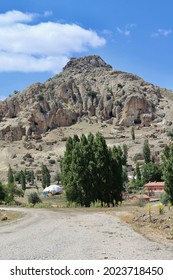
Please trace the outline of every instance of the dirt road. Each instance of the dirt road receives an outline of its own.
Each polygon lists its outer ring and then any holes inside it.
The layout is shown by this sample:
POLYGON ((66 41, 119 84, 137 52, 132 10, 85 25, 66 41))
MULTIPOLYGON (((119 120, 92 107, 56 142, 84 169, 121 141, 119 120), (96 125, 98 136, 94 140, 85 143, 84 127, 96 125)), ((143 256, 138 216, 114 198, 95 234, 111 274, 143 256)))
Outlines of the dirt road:
POLYGON ((1 242, 0 259, 19 259, 23 260, 28 259, 46 259, 63 260, 94 259, 98 260, 105 259, 117 259, 121 260, 136 259, 173 259, 173 253, 172 248, 148 240, 132 230, 130 226, 120 221, 118 217, 107 212, 98 210, 91 211, 87 209, 58 209, 55 211, 47 209, 18 209, 18 211, 25 211, 25 217, 15 222, 5 224, 0 226, 0 238, 1 242))

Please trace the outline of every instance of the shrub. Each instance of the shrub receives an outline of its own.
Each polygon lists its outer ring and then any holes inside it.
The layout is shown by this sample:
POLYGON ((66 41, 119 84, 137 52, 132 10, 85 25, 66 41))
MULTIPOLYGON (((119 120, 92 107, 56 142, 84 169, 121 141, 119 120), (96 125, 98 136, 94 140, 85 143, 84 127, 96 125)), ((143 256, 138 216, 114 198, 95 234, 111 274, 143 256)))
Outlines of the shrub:
POLYGON ((163 214, 164 210, 164 205, 160 203, 158 206, 159 214, 163 214))
POLYGON ((36 192, 31 193, 28 197, 28 203, 30 204, 34 204, 34 205, 38 203, 42 203, 42 202, 39 196, 36 192))
POLYGON ((55 164, 57 162, 53 159, 50 159, 49 162, 51 164, 55 164))
POLYGON ((169 201, 169 197, 167 193, 165 192, 163 192, 160 197, 160 202, 164 205, 168 205, 169 201))
POLYGON ((141 207, 142 207, 146 204, 144 199, 141 198, 137 199, 137 200, 135 204, 136 206, 141 207))
POLYGON ((5 198, 5 192, 2 184, 1 183, 0 181, 0 201, 3 201, 5 198))
POLYGON ((147 209, 149 217, 149 221, 151 222, 151 217, 152 207, 150 203, 147 204, 147 209))
POLYGON ((96 98, 97 94, 97 92, 93 91, 89 91, 87 94, 87 96, 91 98, 92 99, 96 98))
POLYGON ((41 94, 39 95, 38 95, 37 99, 38 97, 38 101, 43 101, 44 100, 44 96, 41 94))

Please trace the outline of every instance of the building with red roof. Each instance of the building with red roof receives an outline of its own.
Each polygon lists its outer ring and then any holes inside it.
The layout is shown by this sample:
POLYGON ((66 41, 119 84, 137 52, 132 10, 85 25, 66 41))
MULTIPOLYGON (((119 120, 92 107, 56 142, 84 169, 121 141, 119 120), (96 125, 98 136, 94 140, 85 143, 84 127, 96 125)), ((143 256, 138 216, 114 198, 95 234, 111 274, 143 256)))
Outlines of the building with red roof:
POLYGON ((165 183, 163 182, 158 182, 154 181, 156 182, 149 182, 146 184, 144 186, 145 189, 147 194, 150 196, 160 195, 160 194, 164 192, 165 183))

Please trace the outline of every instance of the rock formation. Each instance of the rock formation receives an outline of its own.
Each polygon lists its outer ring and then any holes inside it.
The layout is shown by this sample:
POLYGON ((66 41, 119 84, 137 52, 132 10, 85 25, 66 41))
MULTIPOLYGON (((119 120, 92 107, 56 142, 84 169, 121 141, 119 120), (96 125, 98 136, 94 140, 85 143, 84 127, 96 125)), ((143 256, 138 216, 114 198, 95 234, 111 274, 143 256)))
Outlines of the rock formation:
POLYGON ((81 58, 72 58, 63 69, 61 73, 55 76, 44 83, 37 83, 30 86, 21 92, 13 94, 10 98, 0 102, 0 139, 13 141, 22 139, 23 136, 29 137, 40 134, 60 126, 68 126, 77 122, 78 118, 91 117, 95 116, 98 120, 105 121, 111 119, 113 124, 128 126, 136 123, 149 126, 150 122, 157 117, 157 107, 161 97, 159 87, 149 84, 139 77, 125 72, 113 70, 111 66, 107 64, 98 56, 88 56, 81 58))

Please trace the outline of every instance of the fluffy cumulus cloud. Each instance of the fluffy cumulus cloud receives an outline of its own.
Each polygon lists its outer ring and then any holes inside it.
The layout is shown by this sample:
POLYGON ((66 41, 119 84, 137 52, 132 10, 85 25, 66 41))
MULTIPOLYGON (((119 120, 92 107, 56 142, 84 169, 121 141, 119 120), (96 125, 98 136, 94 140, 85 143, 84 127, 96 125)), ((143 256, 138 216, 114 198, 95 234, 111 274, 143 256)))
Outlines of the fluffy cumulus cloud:
MULTIPOLYGON (((36 14, 23 13, 19 11, 10 11, 4 14, 0 14, 0 58, 1 62, 0 67, 0 71, 20 71, 24 72, 43 71, 47 71, 58 72, 65 64, 72 55, 86 51, 90 48, 96 48, 104 45, 106 42, 104 38, 99 36, 95 31, 85 29, 76 24, 59 23, 48 21, 50 22, 40 22, 34 25, 34 19, 40 16, 36 14)), ((44 16, 49 16, 51 12, 45 12, 44 16)))

